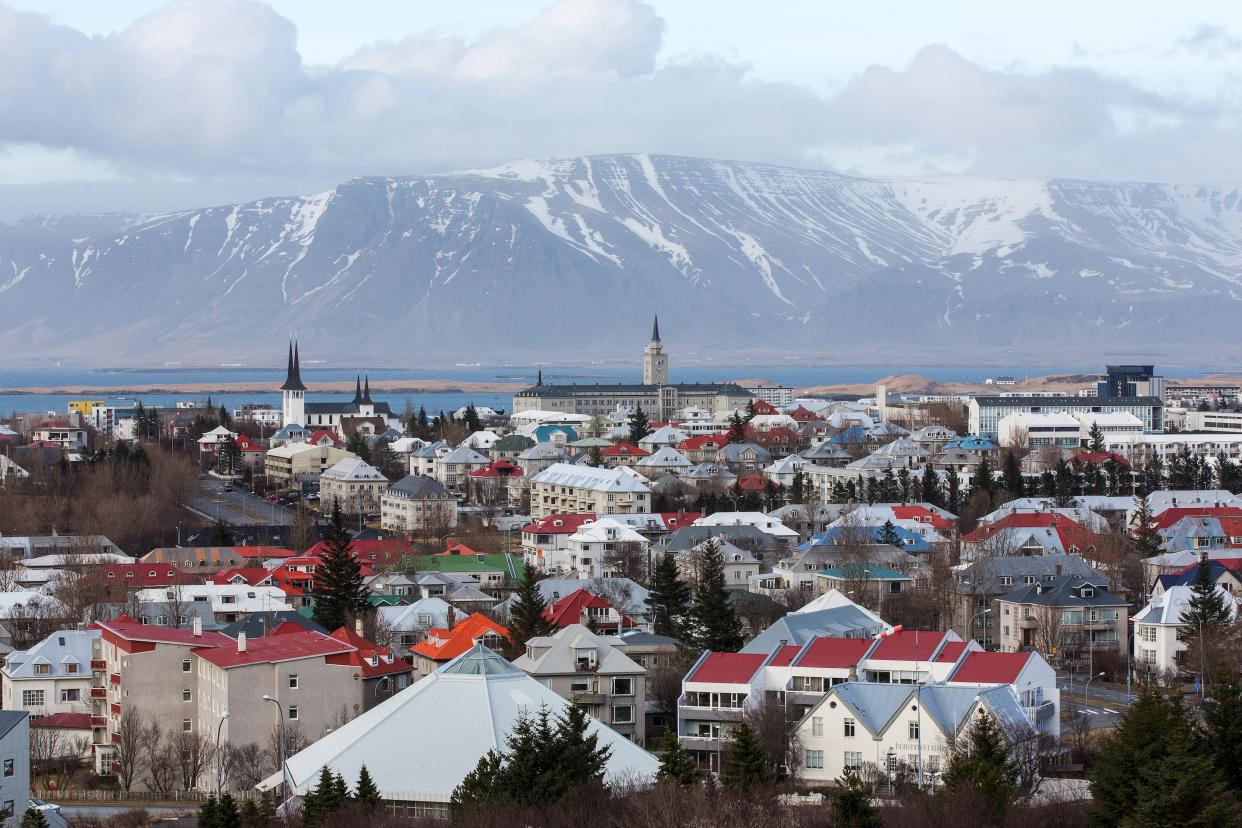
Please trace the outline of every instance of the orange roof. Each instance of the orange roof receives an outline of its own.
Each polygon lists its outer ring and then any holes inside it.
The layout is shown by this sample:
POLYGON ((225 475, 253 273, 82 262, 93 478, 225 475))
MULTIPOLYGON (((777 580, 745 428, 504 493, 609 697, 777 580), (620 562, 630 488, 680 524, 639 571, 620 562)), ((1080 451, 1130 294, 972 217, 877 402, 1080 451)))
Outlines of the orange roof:
POLYGON ((435 661, 447 661, 460 655, 474 646, 478 639, 490 632, 494 633, 508 640, 509 634, 507 629, 482 613, 473 613, 451 629, 432 628, 428 631, 427 638, 412 647, 412 652, 435 661))

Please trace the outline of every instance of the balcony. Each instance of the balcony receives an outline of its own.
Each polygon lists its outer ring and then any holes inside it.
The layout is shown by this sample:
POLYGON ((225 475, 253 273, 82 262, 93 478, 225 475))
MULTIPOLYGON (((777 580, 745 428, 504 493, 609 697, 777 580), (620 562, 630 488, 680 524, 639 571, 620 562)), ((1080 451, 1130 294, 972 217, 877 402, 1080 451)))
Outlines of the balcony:
POLYGON ((110 683, 118 687, 121 683, 121 676, 117 673, 111 673, 109 677, 110 683))
POLYGON ((90 690, 90 698, 95 699, 106 699, 107 691, 105 687, 92 687, 90 690))
POLYGON ((678 740, 683 749, 690 751, 706 751, 717 752, 722 750, 722 742, 720 738, 716 737, 690 736, 679 736, 678 740))
POLYGON ((1018 620, 1017 624, 1020 629, 1034 629, 1038 628, 1040 622, 1038 618, 1032 617, 1025 617, 1018 620))
POLYGON ((741 722, 745 711, 741 708, 725 708, 697 707, 686 705, 679 705, 679 712, 682 719, 692 719, 698 721, 725 722, 741 722))
POLYGON ((90 663, 90 669, 93 671, 97 670, 100 671, 106 671, 107 667, 107 661, 102 659, 92 659, 90 663))
POLYGON ((121 705, 118 703, 112 703, 110 706, 111 713, 118 716, 121 715, 121 705))
POLYGON ((107 727, 107 717, 103 716, 97 716, 91 715, 91 724, 92 728, 107 727))
POLYGON ((606 702, 606 697, 603 693, 582 691, 575 691, 571 693, 573 703, 584 706, 597 706, 602 705, 606 702))
POLYGON ((785 692, 785 700, 788 705, 803 706, 812 706, 818 702, 824 696, 824 692, 819 692, 807 690, 789 690, 785 692))

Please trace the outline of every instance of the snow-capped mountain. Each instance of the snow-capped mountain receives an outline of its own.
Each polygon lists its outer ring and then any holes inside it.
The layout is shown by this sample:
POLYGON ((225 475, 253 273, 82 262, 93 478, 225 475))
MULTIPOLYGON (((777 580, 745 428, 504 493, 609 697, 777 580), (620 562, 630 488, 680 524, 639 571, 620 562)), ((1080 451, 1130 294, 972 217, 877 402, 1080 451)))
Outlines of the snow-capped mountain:
POLYGON ((1109 184, 1062 180, 952 178, 883 180, 757 164, 662 156, 621 155, 513 163, 493 169, 420 177, 355 179, 323 193, 143 217, 97 216, 33 220, 0 228, 0 350, 13 359, 100 355, 100 359, 256 359, 279 353, 291 331, 301 338, 304 355, 392 363, 464 356, 570 359, 633 352, 657 310, 671 350, 791 351, 855 357, 914 358, 922 354, 1123 352, 1130 348, 1206 355, 1242 341, 1242 192, 1209 187, 1109 184))

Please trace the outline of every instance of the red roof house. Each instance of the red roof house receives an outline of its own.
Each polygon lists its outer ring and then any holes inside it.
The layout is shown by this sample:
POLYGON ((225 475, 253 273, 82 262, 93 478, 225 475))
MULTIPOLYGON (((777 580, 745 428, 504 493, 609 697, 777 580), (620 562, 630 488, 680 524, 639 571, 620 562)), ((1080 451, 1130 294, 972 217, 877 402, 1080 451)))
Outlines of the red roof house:
POLYGON ((608 601, 583 589, 579 589, 555 602, 544 612, 544 617, 560 630, 573 624, 582 624, 591 626, 603 633, 639 627, 637 622, 618 610, 608 601))

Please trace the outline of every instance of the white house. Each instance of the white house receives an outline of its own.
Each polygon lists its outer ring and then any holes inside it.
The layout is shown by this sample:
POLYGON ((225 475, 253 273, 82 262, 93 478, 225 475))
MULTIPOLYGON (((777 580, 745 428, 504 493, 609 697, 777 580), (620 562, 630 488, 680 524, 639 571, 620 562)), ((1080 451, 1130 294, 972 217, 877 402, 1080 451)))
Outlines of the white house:
POLYGON ((217 621, 231 623, 251 613, 291 611, 295 608, 289 604, 286 593, 277 586, 252 586, 245 584, 226 584, 204 583, 145 589, 136 592, 138 602, 188 605, 198 602, 209 603, 217 621))
POLYGON ((774 461, 763 469, 764 476, 775 484, 786 487, 792 485, 795 476, 803 471, 809 463, 806 459, 796 454, 791 454, 774 461))
MULTIPOLYGON (((1133 620, 1135 641, 1134 656, 1136 671, 1155 671, 1177 669, 1181 654, 1186 650, 1186 644, 1178 639, 1178 635, 1182 628, 1180 618, 1193 596, 1192 586, 1187 585, 1173 585, 1154 595, 1146 606, 1137 613, 1133 620)), ((1237 599, 1219 585, 1215 588, 1230 609, 1232 617, 1237 617, 1237 599)))
MULTIPOLYGON (((627 544, 645 559, 649 543, 647 539, 633 528, 617 520, 607 517, 602 517, 596 520, 583 522, 577 531, 568 536, 564 561, 554 562, 553 568, 562 572, 577 571, 591 578, 616 575, 604 566, 604 558, 608 552, 618 549, 623 544, 627 544)), ((548 567, 546 558, 543 566, 548 567)))
POLYGON ((750 525, 776 538, 784 547, 792 547, 798 540, 798 532, 788 527, 779 519, 760 512, 717 512, 696 520, 693 525, 718 527, 725 526, 750 525))
POLYGON ((1 694, 4 709, 25 711, 35 718, 60 713, 90 713, 91 663, 101 635, 100 630, 58 630, 28 650, 11 652, 0 672, 4 679, 1 694))

